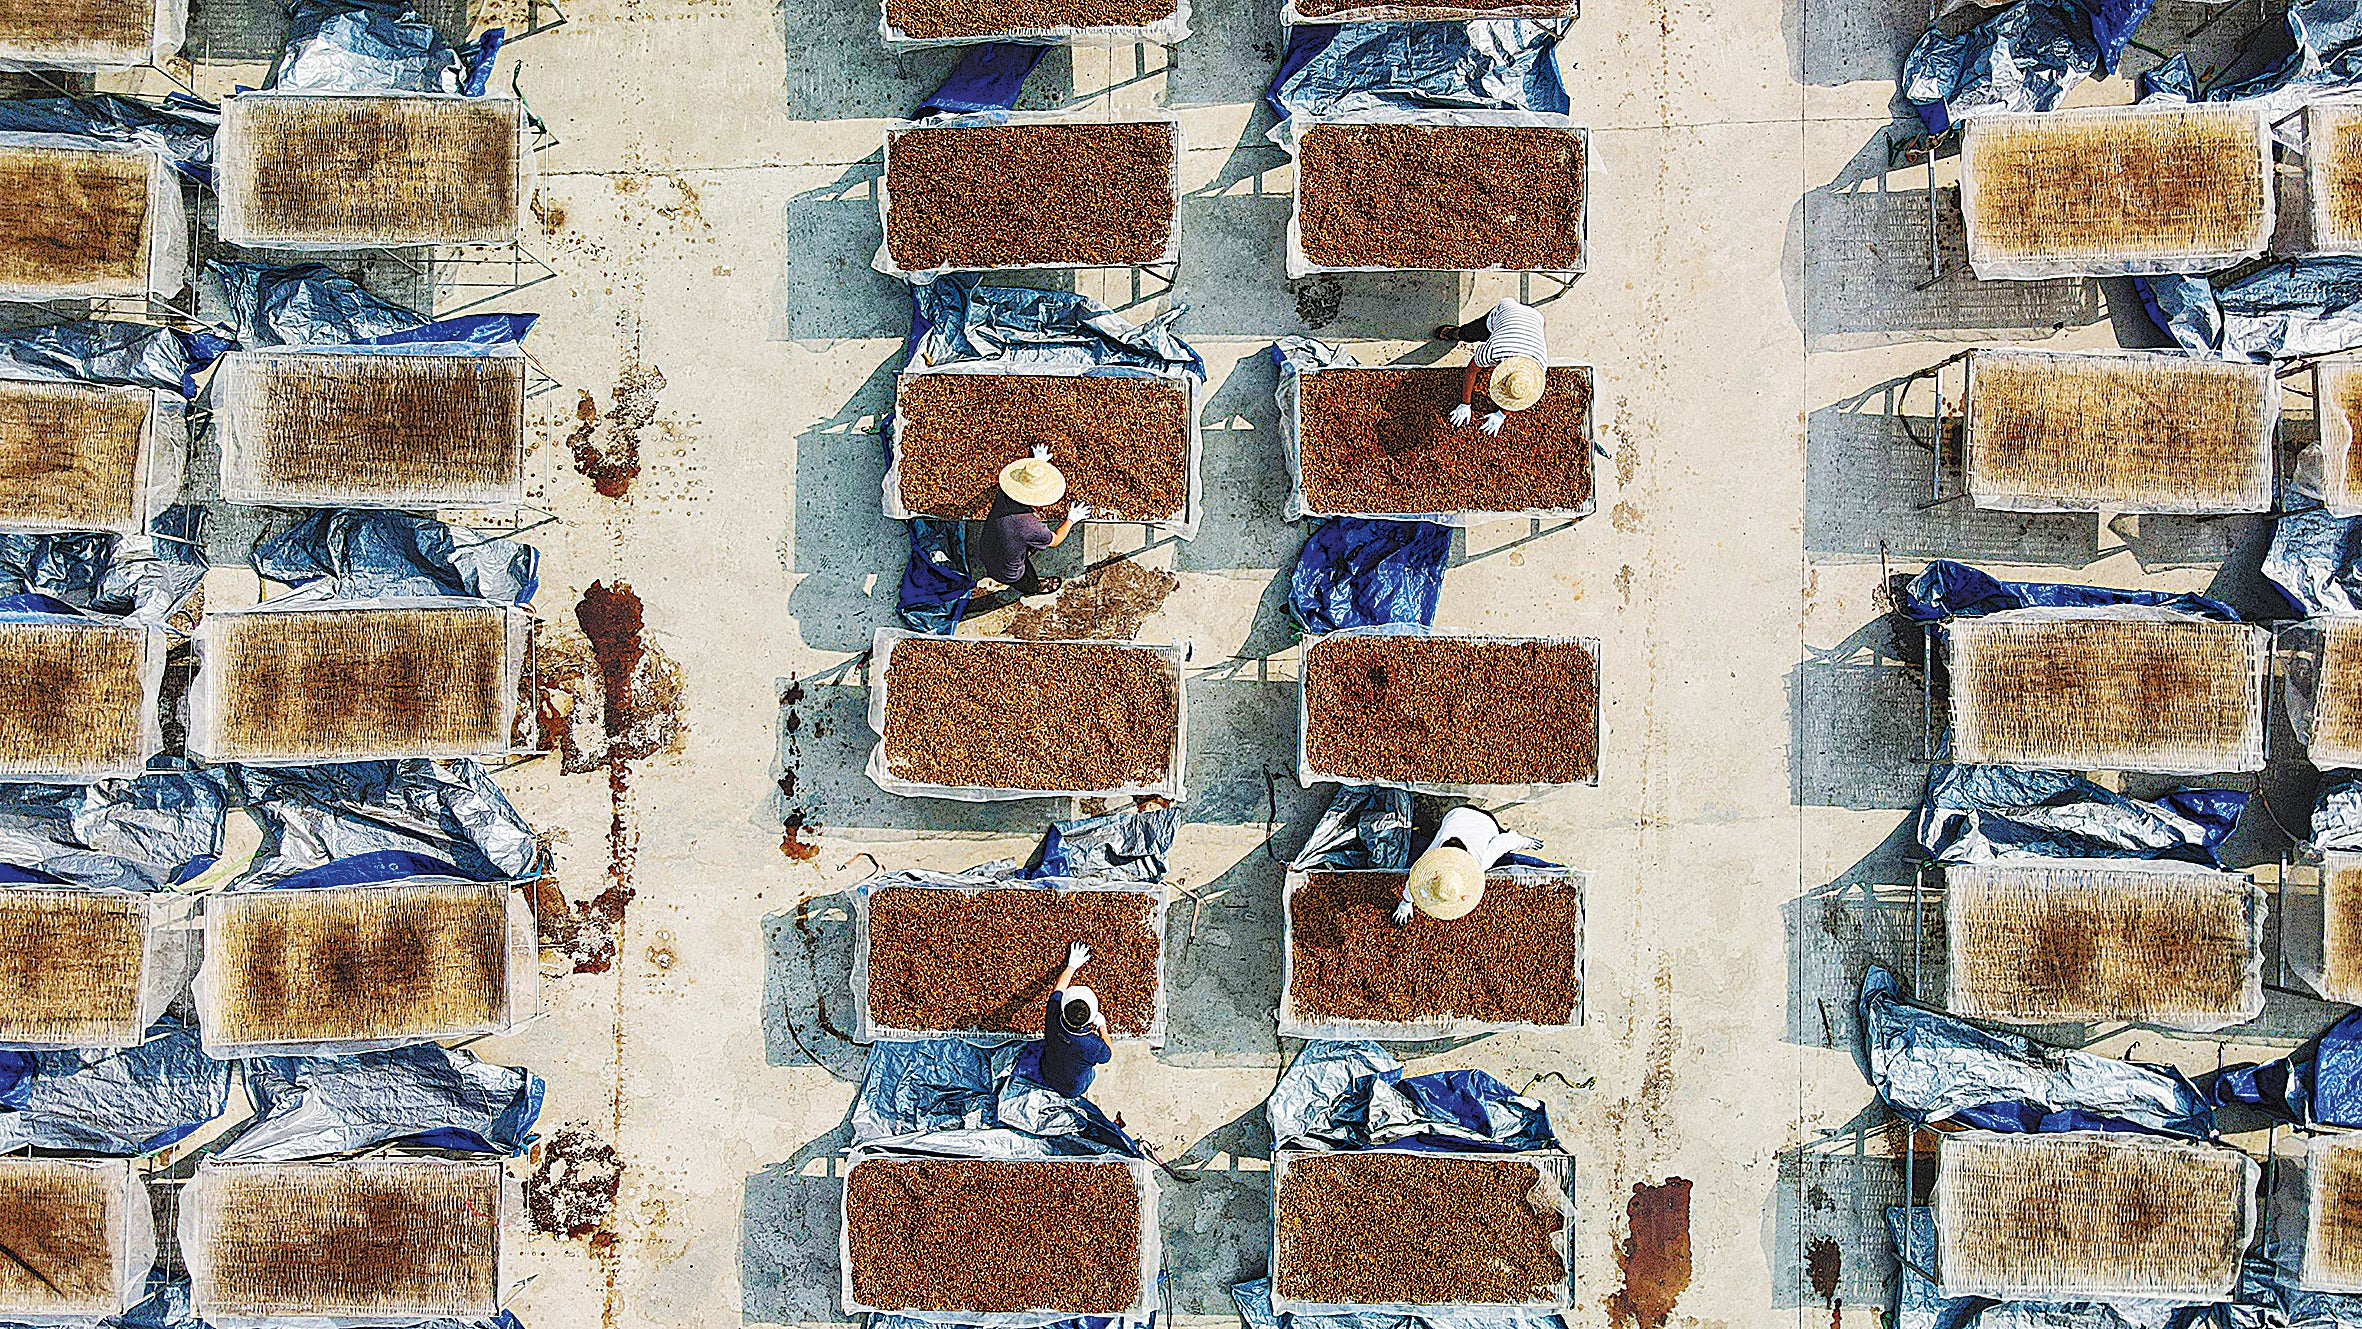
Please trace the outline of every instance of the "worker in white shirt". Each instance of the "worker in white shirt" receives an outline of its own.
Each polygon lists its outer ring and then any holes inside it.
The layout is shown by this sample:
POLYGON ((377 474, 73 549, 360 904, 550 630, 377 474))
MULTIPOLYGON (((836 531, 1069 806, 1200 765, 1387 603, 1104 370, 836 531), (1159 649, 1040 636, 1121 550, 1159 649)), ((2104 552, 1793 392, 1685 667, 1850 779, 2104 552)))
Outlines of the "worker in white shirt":
POLYGON ((1480 370, 1491 369, 1486 393, 1496 407, 1481 423, 1485 434, 1497 434, 1506 421, 1506 413, 1528 409, 1544 394, 1548 354, 1544 319, 1537 309, 1506 297, 1479 319, 1462 325, 1437 327, 1435 337, 1450 341, 1478 344, 1463 374, 1460 404, 1447 417, 1453 427, 1467 427, 1474 418, 1473 399, 1480 370))
POLYGON ((1542 848, 1540 840, 1505 830, 1488 812, 1463 804, 1444 816, 1430 845, 1413 864, 1406 877, 1403 894, 1391 918, 1394 926, 1408 926, 1415 911, 1441 921, 1452 921, 1468 915, 1482 901, 1488 871, 1507 855, 1542 848))

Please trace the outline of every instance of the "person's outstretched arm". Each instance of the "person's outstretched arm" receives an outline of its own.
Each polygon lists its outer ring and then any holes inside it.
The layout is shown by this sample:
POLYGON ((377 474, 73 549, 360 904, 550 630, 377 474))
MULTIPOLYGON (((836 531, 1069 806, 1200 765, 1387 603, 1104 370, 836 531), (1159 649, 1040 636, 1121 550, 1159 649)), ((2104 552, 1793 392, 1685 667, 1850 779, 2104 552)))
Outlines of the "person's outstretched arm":
POLYGON ((1075 525, 1089 517, 1092 511, 1087 505, 1077 503, 1070 506, 1066 517, 1056 529, 1047 547, 1055 548, 1064 542, 1075 525))
POLYGON ((1455 427, 1466 427, 1473 418, 1473 400, 1476 384, 1484 367, 1472 360, 1464 367, 1461 387, 1460 402, 1449 415, 1449 423, 1455 427))
POLYGON ((1078 970, 1089 962, 1091 954, 1089 947, 1084 943, 1078 941, 1070 944, 1066 965, 1061 971, 1053 985, 1053 990, 1062 992, 1070 987, 1078 970))

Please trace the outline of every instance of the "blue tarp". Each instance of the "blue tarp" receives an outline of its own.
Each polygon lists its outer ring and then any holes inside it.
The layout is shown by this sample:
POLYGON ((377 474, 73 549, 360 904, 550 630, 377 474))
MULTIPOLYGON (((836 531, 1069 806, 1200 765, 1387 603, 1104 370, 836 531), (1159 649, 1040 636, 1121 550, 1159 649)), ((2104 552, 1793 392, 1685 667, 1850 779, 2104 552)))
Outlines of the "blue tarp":
POLYGON ((243 347, 341 345, 417 328, 431 321, 416 312, 374 296, 353 281, 320 264, 281 267, 215 260, 206 263, 205 275, 216 287, 236 342, 243 347))
POLYGON ((1276 1147, 1355 1151, 1381 1145, 1453 1152, 1551 1150, 1559 1147, 1543 1104, 1520 1095, 1484 1071, 1460 1068, 1405 1078, 1400 1062, 1377 1043, 1364 1041, 1310 1041, 1284 1071, 1266 1101, 1265 1110, 1276 1147))
POLYGON ((2217 84, 2201 93, 2187 54, 2177 54, 2142 78, 2142 100, 2262 101, 2268 117, 2276 122, 2306 100, 2345 91, 2362 79, 2362 7, 2354 0, 2312 0, 2291 5, 2285 16, 2288 53, 2271 68, 2235 82, 2217 84))
POLYGON ((126 1156, 148 1153, 180 1140, 224 1113, 230 1089, 231 1064, 205 1057, 195 1028, 169 1020, 155 1026, 146 1042, 134 1048, 109 1051, 0 1051, 0 1154, 26 1148, 126 1156))
POLYGON ((976 579, 968 572, 965 522, 916 517, 909 522, 910 553, 898 590, 897 619, 911 631, 948 635, 954 632, 976 588, 976 579))
POLYGON ((1930 563, 1899 598, 1897 609, 1914 622, 1936 622, 1955 617, 1971 617, 2030 607, 2090 608, 2095 607, 2146 606, 2231 622, 2241 621, 2237 612, 2225 603, 2196 594, 2124 590, 2077 585, 2002 582, 1973 567, 1945 559, 1930 563))
POLYGON ((414 1147, 514 1156, 525 1152, 542 1103, 544 1083, 527 1069, 483 1063, 467 1051, 428 1044, 332 1057, 269 1057, 246 1060, 244 1076, 255 1117, 217 1156, 223 1162, 288 1161, 326 1157, 395 1142, 414 1147))
POLYGON ((388 353, 457 355, 480 354, 522 342, 538 320, 539 314, 493 314, 466 314, 424 323, 419 326, 371 336, 338 347, 345 352, 384 351, 388 353))
POLYGON ((1317 1315, 1299 1311, 1275 1313, 1272 1307, 1269 1280, 1267 1276, 1233 1285, 1231 1296, 1247 1329, 1564 1329, 1568 1319, 1556 1314, 1529 1313, 1506 1308, 1432 1309, 1414 1317, 1392 1310, 1353 1314, 1317 1315))
POLYGON ((2275 522, 2270 544, 2260 567, 2265 576, 2284 593, 2302 616, 2362 614, 2362 517, 2340 518, 2319 507, 2286 513, 2275 522))
POLYGON ((424 874, 453 875, 476 881, 514 880, 532 876, 542 863, 538 839, 500 789, 475 762, 412 760, 283 768, 231 767, 231 780, 263 831, 261 844, 235 889, 259 889, 285 882, 300 885, 362 884, 424 874))
POLYGON ((1432 624, 1451 545, 1450 528, 1430 523, 1342 517, 1321 522, 1307 539, 1290 577, 1289 616, 1308 633, 1319 634, 1350 627, 1400 623, 1432 624))
POLYGON ((1042 44, 984 43, 966 47, 958 64, 918 109, 913 119, 942 115, 974 114, 1013 110, 1025 82, 1048 48, 1042 44))
POLYGON ((337 510, 314 511, 289 529, 257 545, 250 559, 258 574, 295 587, 317 586, 339 600, 399 597, 480 599, 508 605, 529 604, 537 588, 537 551, 522 542, 455 527, 427 517, 391 510, 337 510))
POLYGON ((1016 874, 1024 879, 1081 878, 1161 882, 1183 810, 1178 804, 1149 811, 1119 811, 1086 818, 1056 822, 1047 829, 1028 866, 1016 874))
POLYGON ((1188 309, 1178 303, 1144 325, 1134 325, 1097 300, 1074 292, 983 286, 974 275, 954 275, 911 286, 912 314, 909 364, 914 367, 989 361, 1032 372, 1049 369, 1132 368, 1188 373, 1203 382, 1206 366, 1201 354, 1172 332, 1172 324, 1188 309))
POLYGON ((2311 819, 2309 840, 2312 847, 2319 850, 2362 850, 2362 781, 2350 777, 2333 784, 2324 784, 2319 791, 2311 819))
POLYGON ((2231 1065, 2199 1077, 2198 1086, 2216 1104, 2243 1103, 2289 1123, 2310 1126, 2362 1127, 2362 1011, 2354 1011, 2287 1056, 2270 1062, 2231 1065))
POLYGON ((157 770, 130 780, 110 780, 87 785, 0 784, 0 880, 102 889, 157 890, 191 880, 212 866, 220 853, 227 813, 226 793, 214 772, 157 770))
POLYGON ((221 119, 218 107, 177 91, 155 105, 105 93, 63 98, 0 99, 0 133, 24 133, 71 137, 102 145, 134 145, 164 153, 185 179, 211 184, 214 139, 221 119))
POLYGON ((1917 833, 1920 845, 1937 861, 1967 863, 2021 857, 2169 859, 2220 866, 2214 852, 2231 833, 2250 796, 2237 790, 2195 789, 2172 792, 2152 803, 2102 788, 2074 773, 1978 765, 1937 764, 1931 768, 1917 833))
POLYGON ((1525 111, 1565 115, 1571 107, 1554 55, 1564 22, 1521 20, 1478 20, 1461 23, 1379 23, 1297 26, 1265 99, 1283 122, 1298 112, 1324 119, 1343 115, 1440 109, 1525 111))
POLYGON ((1114 1154, 1141 1157, 1138 1146, 1089 1101, 1060 1094, 1016 1073, 1028 1049, 1039 1049, 1039 1042, 988 1047, 954 1039, 873 1043, 849 1118, 855 1145, 885 1144, 899 1151, 978 1157, 1027 1157, 1114 1154))
POLYGON ((2362 346, 2362 257, 2322 255, 2280 261, 2219 285, 2204 275, 2184 274, 2139 277, 2134 280, 2146 314, 2179 347, 2256 363, 2332 353, 2362 346))
POLYGON ((406 0, 296 0, 291 9, 284 49, 265 86, 277 91, 313 93, 484 93, 504 29, 489 29, 465 60, 406 0))
POLYGON ((1945 1123, 1999 1131, 2119 1130, 2206 1139, 2214 1134, 2213 1107, 2179 1070, 2051 1047, 2017 1035, 1984 1031, 1957 1018, 1906 1004, 1892 974, 1873 966, 1865 976, 1859 1000, 1865 1069, 1873 1089, 1899 1117, 1917 1124, 1945 1123))
POLYGON ((130 541, 110 534, 0 534, 0 597, 35 595, 58 601, 71 610, 160 624, 197 592, 206 568, 199 546, 204 512, 194 505, 178 505, 157 516, 149 536, 130 541))
POLYGON ((2047 111, 2056 106, 2066 91, 2086 78, 2111 74, 2153 0, 2019 0, 1963 33, 1949 36, 1939 29, 1924 33, 1903 62, 1902 90, 1931 134, 1940 134, 1972 113, 1991 111, 2047 111))
POLYGON ((139 323, 84 320, 0 330, 0 375, 11 378, 147 386, 192 397, 197 393, 195 378, 229 346, 225 340, 208 333, 186 332, 139 323))
POLYGON ((1342 785, 1289 865, 1300 870, 1406 870, 1412 865, 1413 806, 1409 791, 1389 787, 1342 785))

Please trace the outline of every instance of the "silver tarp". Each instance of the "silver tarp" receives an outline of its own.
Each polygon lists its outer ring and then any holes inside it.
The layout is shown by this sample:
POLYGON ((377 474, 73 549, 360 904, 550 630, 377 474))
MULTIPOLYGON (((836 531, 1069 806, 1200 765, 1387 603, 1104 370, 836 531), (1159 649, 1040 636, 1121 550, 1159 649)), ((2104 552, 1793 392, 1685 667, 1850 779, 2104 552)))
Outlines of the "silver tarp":
POLYGON ((509 1155, 523 1152, 542 1097, 542 1082, 527 1069, 481 1062, 470 1052, 428 1044, 344 1057, 268 1057, 245 1061, 245 1083, 256 1114, 251 1123, 214 1157, 223 1162, 279 1162, 328 1157, 398 1140, 509 1155))
POLYGON ((406 760, 267 769, 243 766, 232 768, 236 787, 263 830, 263 841, 237 888, 258 888, 334 861, 390 852, 424 856, 474 881, 516 880, 532 876, 542 863, 538 839, 495 782, 473 761, 406 760))
POLYGON ((221 850, 227 811, 225 791, 213 772, 155 771, 135 778, 82 785, 0 784, 0 863, 86 889, 157 890, 194 876, 209 867, 221 850))

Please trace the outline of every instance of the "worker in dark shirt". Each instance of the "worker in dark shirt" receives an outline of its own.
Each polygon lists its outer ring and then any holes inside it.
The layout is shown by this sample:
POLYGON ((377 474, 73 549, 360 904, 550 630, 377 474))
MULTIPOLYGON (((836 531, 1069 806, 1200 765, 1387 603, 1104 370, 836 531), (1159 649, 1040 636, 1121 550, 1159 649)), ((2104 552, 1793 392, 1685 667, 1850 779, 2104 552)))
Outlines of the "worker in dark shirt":
POLYGON ((1074 984, 1075 973, 1091 958, 1088 946, 1078 941, 1070 946, 1066 966, 1058 976, 1048 999, 1038 1061, 1038 1082, 1068 1097, 1080 1098, 1095 1079, 1095 1067, 1110 1061, 1112 1053, 1106 1038, 1106 1024, 1091 988, 1074 984))
POLYGON ((1039 448, 1034 455, 1011 462, 1001 470, 992 508, 972 546, 976 571, 1015 590, 1020 596, 1051 594, 1061 589, 1061 578, 1041 576, 1031 564, 1033 551, 1062 545, 1076 523, 1085 519, 1091 511, 1081 503, 1072 504, 1064 521, 1053 531, 1036 510, 1057 503, 1066 493, 1066 479, 1039 448))

